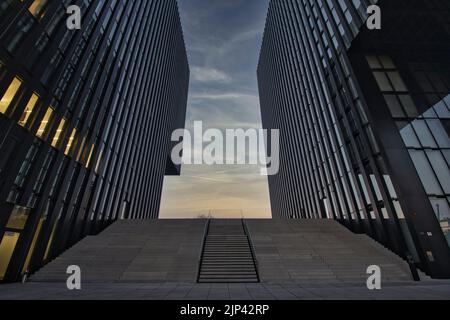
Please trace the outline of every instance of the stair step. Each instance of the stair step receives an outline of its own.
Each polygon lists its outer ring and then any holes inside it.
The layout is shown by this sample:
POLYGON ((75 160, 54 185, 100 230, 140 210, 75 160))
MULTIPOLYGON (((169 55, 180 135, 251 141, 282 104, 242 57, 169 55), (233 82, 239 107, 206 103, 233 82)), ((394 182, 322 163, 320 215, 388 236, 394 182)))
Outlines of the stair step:
POLYGON ((255 273, 250 271, 242 271, 236 270, 238 271, 202 271, 201 276, 206 276, 204 275, 211 276, 250 276, 255 277, 255 273))
POLYGON ((249 265, 204 265, 202 269, 203 270, 207 270, 205 269, 212 270, 254 270, 255 268, 256 267, 252 264, 247 264, 249 265))
POLYGON ((240 263, 253 263, 254 261, 250 258, 246 259, 228 258, 229 259, 223 258, 204 258, 203 262, 216 262, 214 263, 221 262, 227 262, 231 263, 235 262, 240 263))
POLYGON ((221 283, 257 282, 259 281, 251 248, 250 248, 248 236, 245 233, 242 222, 231 221, 237 225, 220 225, 224 222, 212 220, 209 227, 209 233, 205 240, 202 255, 202 262, 200 268, 199 281, 204 283, 208 282, 221 283))

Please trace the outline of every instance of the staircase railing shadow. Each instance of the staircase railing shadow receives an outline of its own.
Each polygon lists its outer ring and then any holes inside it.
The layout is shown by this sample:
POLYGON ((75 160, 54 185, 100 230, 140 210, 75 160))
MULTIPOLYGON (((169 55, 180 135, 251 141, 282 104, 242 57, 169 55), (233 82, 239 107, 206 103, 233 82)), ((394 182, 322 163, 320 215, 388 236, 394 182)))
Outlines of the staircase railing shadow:
POLYGON ((253 260, 257 278, 258 282, 260 282, 259 269, 259 264, 254 247, 248 228, 247 223, 245 219, 242 219, 242 223, 250 248, 253 260))
POLYGON ((199 282, 200 278, 201 269, 203 261, 203 251, 204 253, 207 237, 209 233, 209 229, 211 221, 211 218, 208 218, 206 222, 203 234, 203 238, 201 248, 199 255, 198 263, 197 282, 199 282))

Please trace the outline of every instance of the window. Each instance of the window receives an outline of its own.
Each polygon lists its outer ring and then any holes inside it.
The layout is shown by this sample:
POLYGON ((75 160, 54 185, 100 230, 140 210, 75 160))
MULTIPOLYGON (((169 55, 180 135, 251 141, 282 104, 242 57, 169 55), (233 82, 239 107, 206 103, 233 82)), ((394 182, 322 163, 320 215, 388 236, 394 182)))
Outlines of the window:
POLYGON ((381 212, 383 217, 385 220, 389 220, 390 219, 386 208, 384 206, 382 209, 381 207, 381 212))
POLYGON ((20 234, 16 232, 8 232, 8 231, 4 233, 4 234, 0 244, 0 280, 3 280, 13 254, 17 243, 20 236, 20 234))
POLYGON ((371 69, 381 69, 382 67, 382 66, 379 61, 377 57, 378 56, 369 55, 371 56, 366 56, 366 59, 371 69))
POLYGON ((446 105, 443 101, 439 101, 434 107, 434 109, 437 114, 439 118, 444 119, 450 119, 450 105, 448 108, 446 105))
POLYGON ((378 72, 378 71, 373 73, 375 77, 377 83, 381 91, 385 91, 383 92, 389 91, 393 91, 393 89, 385 73, 383 72, 378 72))
POLYGON ((77 131, 76 129, 77 128, 73 129, 72 133, 69 139, 64 153, 67 157, 71 151, 72 147, 73 146, 77 131))
POLYGON ((22 84, 22 83, 16 76, 11 83, 0 101, 0 113, 5 114, 13 101, 19 90, 22 84))
POLYGON ((86 163, 85 167, 88 168, 90 167, 90 165, 93 153, 95 148, 95 144, 92 144, 88 157, 86 163))
POLYGON ((399 98, 403 106, 407 113, 410 118, 415 118, 419 116, 419 114, 416 106, 411 96, 409 95, 399 95, 399 98))
POLYGON ((25 127, 36 105, 39 98, 34 92, 30 99, 18 123, 22 126, 25 127))
POLYGON ((35 0, 30 6, 28 9, 30 13, 34 16, 39 20, 44 16, 47 3, 48 3, 48 0, 35 0))
POLYGON ((400 91, 408 91, 405 84, 402 79, 399 73, 400 72, 394 71, 396 72, 387 72, 387 74, 390 80, 394 87, 395 91, 399 92, 400 91))
POLYGON ((443 193, 435 174, 424 152, 415 150, 410 150, 410 154, 412 158, 416 168, 419 176, 426 191, 428 195, 442 195, 443 193))
POLYGON ((376 178, 375 175, 371 174, 370 177, 375 193, 378 201, 383 201, 382 195, 376 178))
POLYGON ((445 159, 440 151, 434 150, 427 150, 426 152, 430 162, 438 178, 443 189, 446 194, 450 194, 450 170, 447 164, 445 159))
POLYGON ((404 212, 399 201, 393 201, 393 203, 397 217, 401 220, 404 220, 405 218, 404 212))
POLYGON ((29 217, 30 213, 30 209, 25 207, 17 206, 15 206, 13 210, 9 219, 6 227, 9 229, 13 229, 19 231, 23 230, 29 217))
POLYGON ((386 186, 389 192, 391 199, 397 199, 398 197, 393 184, 390 176, 388 175, 383 175, 384 180, 386 184, 386 186))
POLYGON ((62 133, 64 129, 66 120, 63 118, 62 118, 60 123, 57 129, 51 145, 56 148, 60 139, 62 133))
POLYGON ((381 61, 383 65, 383 68, 388 69, 395 69, 396 67, 394 63, 390 57, 386 55, 381 55, 379 58, 381 61))
POLYGON ((445 121, 441 121, 437 119, 431 119, 426 121, 432 132, 433 136, 437 142, 440 149, 441 148, 450 148, 450 138, 445 129, 444 130, 443 122, 445 121))
POLYGON ((414 131, 412 126, 408 124, 402 129, 400 131, 402 137, 406 147, 411 148, 421 148, 420 142, 419 141, 414 131))
POLYGON ((50 121, 53 113, 53 109, 50 107, 49 107, 44 117, 36 134, 37 136, 38 137, 43 139, 47 128, 50 121))
POLYGON ((79 144, 79 149, 78 153, 76 157, 76 161, 81 163, 82 161, 82 156, 85 155, 86 140, 86 137, 83 137, 83 138, 80 145, 79 144))
POLYGON ((412 123, 412 124, 417 135, 421 143, 424 148, 436 148, 437 146, 432 134, 425 121, 426 120, 417 120, 412 123))
POLYGON ((396 95, 395 95, 389 94, 391 95, 384 95, 385 100, 387 104, 393 118, 405 118, 405 114, 398 100, 396 95))
POLYGON ((430 198, 430 201, 437 217, 439 221, 444 221, 448 219, 450 219, 450 208, 449 203, 446 198, 432 198, 434 197, 430 198))

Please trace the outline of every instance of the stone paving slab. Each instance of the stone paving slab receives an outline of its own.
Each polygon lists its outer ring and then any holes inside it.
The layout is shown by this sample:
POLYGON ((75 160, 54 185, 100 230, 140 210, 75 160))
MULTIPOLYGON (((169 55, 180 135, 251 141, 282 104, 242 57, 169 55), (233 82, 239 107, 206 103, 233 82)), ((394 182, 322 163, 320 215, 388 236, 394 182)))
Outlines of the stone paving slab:
POLYGON ((0 300, 74 300, 78 299, 89 300, 228 300, 334 300, 450 300, 450 281, 436 281, 428 283, 416 283, 385 286, 382 290, 372 291, 360 286, 335 286, 331 285, 317 286, 303 286, 295 284, 224 284, 220 285, 179 283, 158 283, 154 284, 128 283, 84 284, 81 291, 68 291, 62 283, 42 283, 8 284, 0 285, 0 300))

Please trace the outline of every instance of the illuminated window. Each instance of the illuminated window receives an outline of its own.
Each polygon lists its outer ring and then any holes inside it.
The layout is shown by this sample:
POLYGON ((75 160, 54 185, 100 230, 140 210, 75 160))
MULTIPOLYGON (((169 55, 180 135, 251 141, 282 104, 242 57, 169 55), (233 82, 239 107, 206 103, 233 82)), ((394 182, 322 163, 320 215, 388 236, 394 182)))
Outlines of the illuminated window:
POLYGON ((0 113, 5 114, 7 111, 18 92, 22 84, 22 83, 17 77, 13 79, 13 80, 3 96, 0 101, 0 113))
POLYGON ((48 125, 53 113, 53 110, 50 106, 47 111, 44 117, 36 134, 39 138, 43 138, 48 125))
POLYGON ((64 153, 68 156, 71 151, 71 150, 73 146, 77 131, 76 129, 73 129, 72 133, 70 137, 64 153))
POLYGON ((91 161, 93 153, 95 148, 95 144, 92 144, 89 154, 88 158, 86 162, 86 168, 89 168, 90 166, 91 161))
POLYGON ((47 3, 48 3, 48 0, 35 0, 33 2, 28 9, 32 15, 36 17, 37 19, 41 19, 44 16, 47 3))
POLYGON ((0 280, 3 280, 13 254, 17 243, 20 236, 20 234, 16 232, 8 232, 7 230, 4 234, 2 239, 0 243, 0 280))
POLYGON ((75 160, 78 162, 81 162, 81 157, 82 157, 85 150, 84 151, 86 144, 86 137, 84 137, 80 145, 78 154, 77 155, 75 160))
POLYGON ((60 123, 57 129, 54 137, 52 141, 52 146, 56 148, 60 139, 62 132, 63 132, 66 120, 63 118, 60 123))
POLYGON ((39 98, 36 94, 33 94, 28 103, 18 123, 22 126, 25 127, 36 105, 39 98))
POLYGON ((31 211, 30 209, 25 207, 15 206, 13 210, 9 219, 6 227, 9 229, 19 230, 23 230, 29 217, 31 211))

